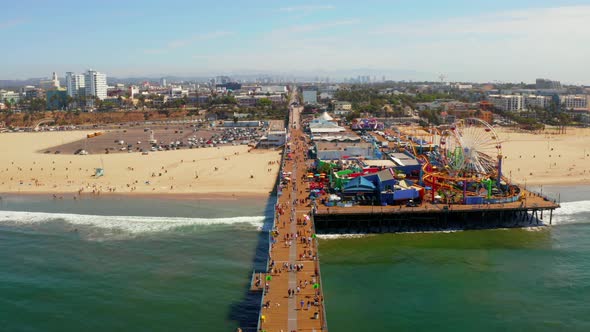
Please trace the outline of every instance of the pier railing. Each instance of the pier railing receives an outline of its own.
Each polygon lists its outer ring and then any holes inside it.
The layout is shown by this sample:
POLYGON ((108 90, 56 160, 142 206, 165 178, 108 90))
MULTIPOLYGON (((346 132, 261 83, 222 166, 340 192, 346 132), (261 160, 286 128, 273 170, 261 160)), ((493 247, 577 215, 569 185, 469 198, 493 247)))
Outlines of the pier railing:
MULTIPOLYGON (((315 262, 315 268, 317 271, 317 280, 320 286, 319 288, 321 301, 320 302, 320 308, 321 306, 320 315, 321 331, 328 331, 327 321, 326 314, 325 299, 323 289, 324 285, 321 278, 321 273, 319 261, 319 241, 317 237, 314 238, 315 251, 317 255, 315 262)), ((313 206, 310 210, 310 217, 312 225, 312 230, 313 234, 317 234, 316 233, 314 218, 314 211, 313 206)))
MULTIPOLYGON (((278 177, 277 192, 275 200, 273 206, 273 219, 272 226, 270 230, 268 230, 268 242, 267 255, 265 267, 261 270, 255 270, 253 273, 252 278, 253 280, 256 273, 261 274, 266 274, 271 271, 270 266, 271 254, 272 250, 273 238, 272 233, 276 227, 278 221, 277 219, 278 217, 276 207, 282 194, 281 183, 282 177, 282 173, 285 165, 287 150, 287 146, 288 140, 283 147, 283 151, 281 159, 278 177)), ((262 293, 261 300, 259 308, 260 308, 257 325, 256 331, 260 331, 261 327, 262 315, 262 310, 266 294, 266 289, 265 285, 266 281, 263 277, 261 281, 262 293)))
POLYGON ((528 188, 526 182, 524 183, 525 184, 514 181, 510 184, 514 184, 536 196, 540 197, 548 201, 550 201, 557 204, 560 204, 560 196, 559 192, 558 194, 553 193, 553 194, 547 192, 543 192, 543 186, 541 185, 528 185, 528 188))

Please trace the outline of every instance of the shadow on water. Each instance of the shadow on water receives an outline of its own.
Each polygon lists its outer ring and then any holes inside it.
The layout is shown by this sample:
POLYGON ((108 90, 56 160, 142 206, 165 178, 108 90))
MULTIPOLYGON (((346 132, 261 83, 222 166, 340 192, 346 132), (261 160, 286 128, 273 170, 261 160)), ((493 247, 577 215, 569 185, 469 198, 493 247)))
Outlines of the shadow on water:
POLYGON ((473 212, 469 211, 456 213, 433 213, 428 216, 414 215, 410 214, 402 215, 370 214, 359 215, 329 214, 316 215, 314 219, 318 234, 346 234, 395 233, 418 232, 431 232, 465 230, 478 230, 508 228, 529 228, 549 225, 548 219, 544 221, 531 213, 520 212, 508 213, 490 211, 484 212, 473 212))
MULTIPOLYGON (((244 332, 249 331, 256 331, 262 296, 262 292, 256 292, 250 291, 250 283, 248 283, 244 290, 244 297, 238 302, 232 303, 230 310, 229 317, 230 321, 235 321, 244 332)), ((258 235, 258 241, 252 261, 252 271, 261 272, 266 271, 269 246, 269 231, 273 228, 274 208, 277 196, 275 191, 266 202, 265 209, 265 217, 263 229, 258 235)), ((243 277, 250 281, 251 274, 243 277)))

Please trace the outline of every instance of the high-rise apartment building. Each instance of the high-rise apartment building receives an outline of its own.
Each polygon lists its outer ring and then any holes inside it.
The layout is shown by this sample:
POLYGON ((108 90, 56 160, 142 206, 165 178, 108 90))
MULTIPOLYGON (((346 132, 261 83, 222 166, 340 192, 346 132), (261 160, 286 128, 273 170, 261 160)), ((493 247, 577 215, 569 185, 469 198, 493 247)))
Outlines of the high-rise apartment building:
POLYGON ((92 70, 88 70, 84 75, 85 80, 85 92, 87 97, 92 96, 101 99, 99 100, 104 100, 107 96, 107 83, 106 74, 101 73, 92 70))
POLYGON ((66 75, 66 87, 68 96, 73 97, 75 97, 79 95, 84 93, 85 92, 80 90, 84 88, 85 88, 85 78, 83 74, 76 74, 72 72, 67 72, 66 75))
POLYGON ((488 100, 497 108, 504 111, 515 112, 522 111, 524 107, 524 97, 520 95, 489 95, 488 100))
POLYGON ((524 105, 526 109, 535 108, 548 109, 550 106, 552 101, 552 97, 550 96, 536 95, 527 95, 525 96, 524 97, 524 105))
POLYGON ((586 95, 561 95, 560 98, 561 107, 568 110, 573 109, 587 109, 588 107, 588 99, 586 95))

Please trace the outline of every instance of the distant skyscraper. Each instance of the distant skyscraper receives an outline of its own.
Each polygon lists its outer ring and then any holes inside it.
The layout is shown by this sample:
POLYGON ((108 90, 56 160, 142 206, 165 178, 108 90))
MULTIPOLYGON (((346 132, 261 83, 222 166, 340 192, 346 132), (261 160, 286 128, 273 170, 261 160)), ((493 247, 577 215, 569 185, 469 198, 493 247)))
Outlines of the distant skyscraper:
POLYGON ((86 97, 93 96, 102 100, 107 97, 107 84, 106 75, 93 70, 89 70, 84 74, 85 82, 85 87, 86 97))
POLYGON ((66 75, 66 87, 68 96, 73 97, 75 97, 79 95, 81 91, 80 90, 85 87, 85 79, 83 74, 76 74, 72 72, 67 72, 66 75))
POLYGON ((53 72, 52 77, 52 81, 55 88, 59 88, 60 87, 60 83, 58 78, 56 72, 53 72))
POLYGON ((161 78, 160 81, 160 86, 162 87, 166 87, 167 85, 167 83, 166 78, 161 78))
POLYGON ((561 83, 558 81, 554 81, 547 79, 536 79, 536 88, 539 89, 561 89, 561 83))

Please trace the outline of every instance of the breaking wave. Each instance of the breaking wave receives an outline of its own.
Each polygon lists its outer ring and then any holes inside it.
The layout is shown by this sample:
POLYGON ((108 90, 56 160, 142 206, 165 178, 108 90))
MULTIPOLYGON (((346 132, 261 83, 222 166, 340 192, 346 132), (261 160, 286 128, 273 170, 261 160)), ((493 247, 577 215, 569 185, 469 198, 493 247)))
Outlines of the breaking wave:
POLYGON ((564 202, 560 203, 560 208, 555 210, 553 223, 556 224, 586 223, 590 222, 590 200, 586 200, 582 201, 564 202))
POLYGON ((188 226, 200 226, 224 224, 226 225, 239 224, 248 224, 259 229, 263 228, 265 216, 248 216, 221 218, 194 218, 172 217, 134 216, 113 216, 91 215, 56 213, 13 211, 0 211, 0 224, 27 225, 33 225, 54 222, 64 222, 76 226, 87 226, 101 229, 114 230, 118 230, 130 234, 155 233, 188 226))
POLYGON ((317 238, 324 240, 345 239, 361 238, 373 236, 376 234, 368 234, 360 233, 354 234, 317 234, 317 238))

